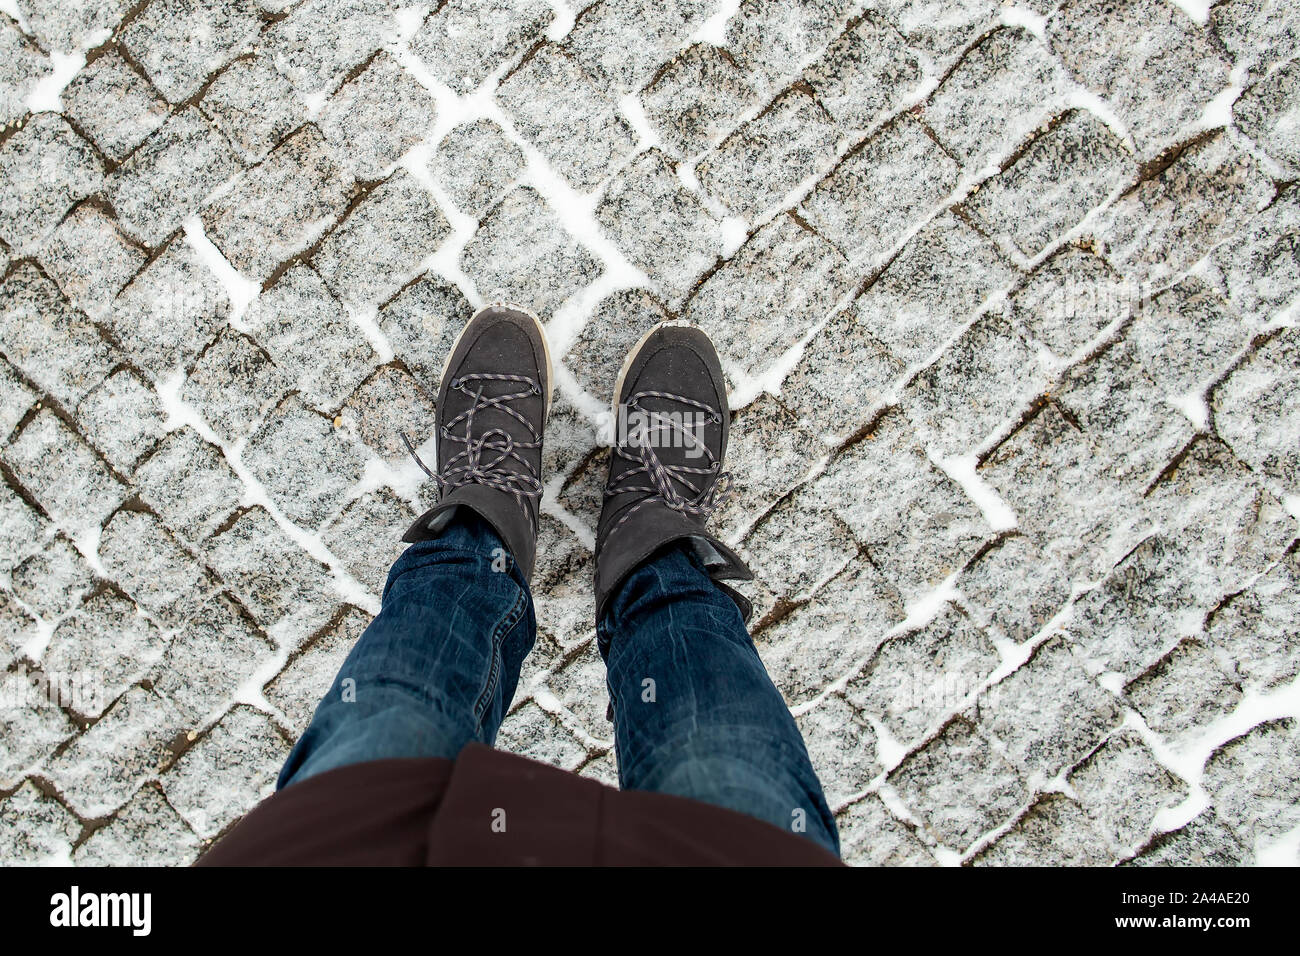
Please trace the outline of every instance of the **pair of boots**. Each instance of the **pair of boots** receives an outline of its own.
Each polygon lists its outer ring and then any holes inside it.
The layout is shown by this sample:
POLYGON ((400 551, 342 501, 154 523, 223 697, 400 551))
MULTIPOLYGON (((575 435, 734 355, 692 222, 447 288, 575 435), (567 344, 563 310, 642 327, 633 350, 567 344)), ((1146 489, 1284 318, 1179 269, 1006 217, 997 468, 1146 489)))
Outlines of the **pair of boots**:
MULTIPOLYGON (((688 542, 715 581, 753 577, 735 552, 706 530, 707 519, 720 501, 729 422, 725 383, 716 351, 702 330, 680 323, 663 322, 646 334, 626 358, 614 390, 614 440, 596 540, 595 561, 596 621, 626 576, 657 551, 676 542, 688 542)), ((414 542, 435 537, 452 519, 458 508, 470 508, 494 528, 525 577, 530 580, 535 561, 539 503, 542 495, 542 437, 550 406, 552 371, 547 337, 537 317, 522 308, 496 303, 477 312, 457 338, 444 368, 436 405, 437 469, 429 472, 438 486, 439 502, 412 525, 402 540, 414 542)), ((731 588, 719 583, 749 620, 750 603, 731 588)))

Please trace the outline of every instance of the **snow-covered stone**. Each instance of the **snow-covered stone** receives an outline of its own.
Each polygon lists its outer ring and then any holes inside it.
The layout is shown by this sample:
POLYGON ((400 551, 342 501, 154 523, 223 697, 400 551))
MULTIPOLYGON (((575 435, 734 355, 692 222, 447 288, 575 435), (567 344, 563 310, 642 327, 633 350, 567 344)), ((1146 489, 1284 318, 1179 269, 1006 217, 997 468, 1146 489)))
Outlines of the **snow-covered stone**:
POLYGON ((962 852, 984 834, 1002 823, 1027 801, 1029 793, 1013 766, 1002 757, 964 716, 952 719, 934 739, 911 755, 890 774, 889 781, 907 806, 922 820, 926 829, 938 843, 962 852))
MULTIPOLYGON (((941 72, 953 63, 971 43, 992 29, 997 23, 998 5, 994 0, 957 0, 937 6, 912 0, 881 0, 873 6, 895 25, 911 45, 929 58, 936 72, 941 72)), ((1046 13, 1045 0, 1027 0, 1026 6, 1032 8, 1040 15, 1046 13)))
POLYGON ((381 51, 360 75, 349 79, 334 93, 321 110, 318 121, 327 139, 360 180, 378 179, 412 146, 423 138, 435 115, 434 101, 428 91, 389 54, 381 51))
POLYGON ((165 775, 162 785, 167 800, 198 837, 211 839, 274 791, 275 776, 289 752, 289 745, 265 714, 244 705, 234 708, 177 760, 176 765, 165 775))
POLYGON ((107 156, 116 161, 121 161, 160 126, 164 123, 170 111, 168 104, 136 69, 116 51, 111 49, 92 61, 73 78, 61 96, 67 113, 107 156))
POLYGON ((502 724, 495 745, 503 751, 520 755, 568 770, 573 770, 585 762, 588 753, 580 741, 566 728, 556 724, 554 720, 534 702, 528 702, 508 715, 502 724))
POLYGON ((1235 596, 1213 616, 1207 631, 1207 640, 1215 650, 1235 663, 1235 676, 1246 685, 1257 688, 1272 688, 1291 680, 1300 672, 1300 643, 1293 622, 1300 600, 1300 561, 1292 554, 1285 557, 1244 592, 1235 596))
POLYGON ((988 435, 1017 418, 1049 381, 1039 365, 1029 344, 997 313, 984 313, 953 341, 936 362, 919 373, 902 392, 902 404, 922 441, 946 455, 968 453, 983 445, 988 435))
POLYGON ((407 371, 398 366, 387 365, 378 369, 350 395, 340 410, 344 428, 349 430, 374 453, 391 462, 404 458, 409 453, 401 435, 406 434, 417 447, 425 435, 431 433, 435 414, 434 401, 407 371))
POLYGON ((108 374, 116 358, 113 348, 100 332, 62 296, 57 286, 30 263, 22 263, 9 272, 0 289, 0 350, 33 382, 67 405, 74 406, 108 374))
POLYGON ((959 332, 987 298, 1010 285, 1017 272, 989 240, 956 215, 943 213, 931 220, 906 245, 852 305, 851 310, 860 325, 887 347, 888 351, 906 367, 925 361, 943 344, 959 332))
POLYGON ((329 419, 309 409, 294 395, 268 415, 262 426, 250 436, 241 456, 246 465, 266 488, 277 505, 291 520, 311 528, 319 527, 346 502, 350 489, 361 478, 365 455, 354 439, 347 435, 329 419), (295 454, 289 457, 284 454, 285 448, 295 448, 295 454))
POLYGON ((502 300, 519 303, 546 320, 572 295, 599 275, 602 266, 582 244, 567 231, 556 213, 533 187, 519 186, 508 193, 484 216, 477 231, 462 252, 461 261, 465 272, 474 280, 481 298, 487 301, 502 300))
POLYGON ((781 206, 796 186, 828 168, 835 156, 839 135, 832 117, 806 89, 796 87, 782 94, 754 118, 740 127, 698 163, 696 169, 703 188, 713 195, 733 213, 753 220, 770 209, 781 206))
POLYGON ((107 184, 106 193, 124 230, 148 246, 157 246, 199 207, 208 194, 236 174, 240 167, 233 149, 223 135, 209 123, 195 107, 189 107, 173 115, 114 171, 107 184))
POLYGON ((819 324, 852 286, 851 272, 845 259, 832 245, 791 215, 781 215, 751 235, 737 253, 714 272, 694 291, 685 315, 709 334, 724 361, 744 371, 755 372, 767 366, 819 324))
MULTIPOLYGON (((397 8, 387 0, 302 0, 290 9, 261 36, 266 54, 270 56, 277 70, 287 77, 299 93, 309 95, 331 92, 349 71, 364 62, 377 50, 396 39, 399 34, 397 8)), ((269 0, 276 8, 286 6, 279 0, 269 0)), ((265 7, 268 0, 260 0, 265 7)))
POLYGON ((470 317, 472 309, 461 290, 432 273, 427 273, 404 287, 380 308, 377 324, 394 350, 396 357, 404 363, 427 394, 436 398, 441 382, 443 366, 455 339, 470 317))
POLYGON ((1182 271, 1225 239, 1242 229, 1248 220, 1273 200, 1273 186, 1249 155, 1239 150, 1225 134, 1219 133, 1189 147, 1164 171, 1123 196, 1098 220, 1093 231, 1102 241, 1107 259, 1134 281, 1155 283, 1182 271))
POLYGON ((540 39, 555 15, 551 5, 541 0, 491 0, 487 3, 464 0, 450 0, 437 6, 424 22, 411 44, 413 51, 437 78, 460 94, 468 93, 496 71, 517 61, 540 39))
POLYGON ((710 44, 697 44, 688 48, 663 67, 640 94, 641 105, 665 152, 678 159, 697 154, 736 124, 740 116, 755 101, 755 93, 744 71, 727 52, 710 44))
POLYGON ((179 538, 194 544, 200 543, 220 527, 240 503, 244 492, 242 485, 219 449, 205 440, 192 428, 186 427, 170 433, 137 472, 135 478, 141 498, 152 507, 179 538))
MULTIPOLYGON (((275 364, 257 342, 240 332, 225 327, 202 352, 181 389, 181 398, 195 408, 208 426, 222 439, 233 442, 245 437, 271 408, 287 393, 292 383, 283 370, 275 364)), ((283 293, 275 291, 259 300, 259 312, 284 302, 283 293)), ((280 285, 292 284, 287 277, 280 285)))
POLYGON ((526 164, 523 152, 494 121, 481 119, 459 125, 450 130, 437 145, 429 170, 462 211, 474 217, 480 217, 518 177, 526 164))
POLYGON ((937 862, 917 834, 915 828, 902 822, 892 815, 880 797, 872 795, 858 801, 839 813, 837 823, 841 838, 841 852, 845 863, 856 866, 936 866, 937 862))
POLYGON ((75 0, 71 3, 64 0, 22 0, 17 5, 35 36, 46 48, 67 51, 83 48, 99 40, 106 32, 114 29, 134 6, 129 0, 75 0))
POLYGON ((840 33, 854 9, 850 0, 742 0, 726 26, 726 49, 754 76, 755 86, 764 89, 772 89, 785 79, 793 77, 807 60, 824 48, 840 33))
POLYGON ((268 55, 236 59, 208 86, 200 107, 246 161, 260 160, 298 126, 305 117, 305 109, 294 95, 291 84, 273 65, 268 55))
POLYGON ((84 681, 93 692, 71 700, 72 709, 86 718, 97 718, 121 695, 147 676, 162 657, 169 640, 158 626, 138 610, 132 601, 110 590, 99 590, 58 624, 41 659, 41 666, 48 673, 84 681))
POLYGON ((254 0, 239 0, 218 4, 205 3, 200 0, 154 0, 121 31, 120 40, 144 69, 155 86, 174 104, 190 98, 210 75, 216 72, 253 40, 262 25, 254 0))
POLYGON ((897 741, 916 741, 978 689, 999 664, 998 655, 987 635, 971 620, 951 604, 946 604, 937 616, 921 629, 895 636, 883 643, 844 689, 846 697, 856 710, 880 721, 897 741))
POLYGON ((829 238, 849 259, 870 266, 879 265, 886 254, 903 240, 914 225, 928 217, 957 184, 957 164, 928 134, 911 114, 905 114, 884 127, 823 179, 800 209, 810 224, 829 238))
POLYGON ((1111 132, 1087 111, 1076 110, 1068 113, 1033 140, 1002 174, 986 182, 968 204, 971 211, 998 233, 1008 236, 1022 255, 1032 259, 1059 236, 1077 224, 1085 215, 1131 181, 1137 166, 1125 155, 1120 143, 1111 132))
POLYGON ((48 272, 56 281, 69 301, 92 319, 101 319, 106 315, 116 294, 144 264, 146 256, 123 235, 112 219, 96 206, 80 205, 60 223, 42 249, 40 260, 48 272))
POLYGON ((94 831, 77 849, 73 857, 75 864, 82 866, 106 866, 128 861, 137 866, 183 866, 193 862, 200 852, 200 841, 155 786, 144 786, 136 795, 107 825, 94 831))
POLYGON ((323 529, 322 539, 344 566, 375 595, 382 593, 390 567, 408 545, 401 538, 417 516, 409 505, 388 491, 370 492, 355 500, 323 529))
POLYGON ((1242 699, 1241 687, 1212 651, 1197 639, 1188 639, 1179 643, 1162 659, 1126 686, 1125 692, 1150 728, 1170 740, 1178 741, 1194 734, 1232 710, 1242 699))
POLYGON ((58 113, 42 112, 35 115, 0 145, 0 238, 20 253, 31 250, 52 231, 72 204, 95 191, 102 184, 103 168, 91 145, 81 138, 58 113))
POLYGON ((0 847, 0 863, 7 867, 58 864, 64 863, 71 854, 72 846, 81 834, 81 823, 56 800, 43 793, 30 782, 26 782, 0 804, 0 825, 10 837, 0 847))
POLYGON ((166 414, 156 392, 128 368, 112 373, 76 406, 77 420, 93 444, 120 473, 129 473, 163 436, 166 414))
POLYGON ((625 91, 640 88, 655 72, 657 67, 671 56, 672 51, 686 42, 713 10, 713 5, 705 0, 624 0, 614 3, 595 3, 584 9, 565 39, 565 45, 592 74, 605 78, 616 89, 625 91))
POLYGON ((953 149, 968 169, 978 169, 988 162, 1000 162, 1068 102, 1063 70, 1044 42, 1022 27, 1008 27, 997 30, 969 50, 923 108, 923 118, 945 145, 953 149))
POLYGON ((899 594, 871 563, 858 559, 830 581, 804 605, 754 635, 754 643, 772 678, 790 704, 802 704, 819 694, 832 679, 871 656, 889 629, 905 617, 899 594))
POLYGON ((1282 718, 1260 724, 1218 749, 1206 763, 1203 783, 1217 812, 1233 822, 1232 828, 1247 846, 1258 845, 1257 841, 1278 839, 1300 824, 1300 737, 1295 718, 1282 718))
POLYGON ((79 436, 51 411, 43 409, 34 416, 0 454, 1 458, 49 516, 66 529, 75 531, 91 526, 99 526, 126 497, 127 490, 79 436))
POLYGON ((807 498, 848 524, 875 564, 909 600, 933 588, 965 564, 991 532, 984 517, 956 483, 931 463, 901 414, 892 411, 865 436, 835 458, 824 473, 808 487, 807 498))
POLYGON ((611 403, 618 373, 624 359, 644 334, 669 317, 665 307, 643 288, 616 291, 600 302, 564 354, 564 364, 582 388, 602 403, 611 403))
POLYGON ((350 306, 359 307, 381 303, 398 290, 418 267, 420 262, 434 251, 450 231, 450 225, 431 195, 407 172, 399 169, 367 195, 324 240, 311 262, 335 295, 350 306))
POLYGON ((1254 140, 1292 177, 1300 172, 1300 63, 1292 60, 1249 89, 1234 105, 1234 120, 1239 129, 1254 140))
POLYGON ((804 477, 814 465, 818 451, 814 436, 801 428, 796 419, 778 400, 764 394, 737 414, 730 426, 725 467, 730 475, 728 496, 712 519, 712 525, 723 537, 732 538, 780 499, 804 477))
POLYGON ((143 512, 122 510, 105 526, 99 549, 100 561, 105 569, 137 603, 169 628, 178 628, 199 612, 205 599, 216 588, 209 573, 189 551, 176 541, 157 518, 143 512))
POLYGON ((806 69, 804 74, 821 104, 844 130, 865 130, 896 109, 904 99, 921 82, 922 72, 918 57, 894 27, 873 11, 868 11, 860 20, 829 44, 823 54, 806 69))
POLYGON ((1086 813, 1117 855, 1126 856, 1148 841, 1157 814, 1182 802, 1188 794, 1187 785, 1162 767, 1136 731, 1124 730, 1112 736, 1069 775, 1069 781, 1086 813))
POLYGON ((1265 322, 1294 301, 1300 288, 1300 264, 1290 252, 1300 234, 1300 192, 1289 190, 1251 220, 1233 242, 1221 244, 1211 254, 1225 284, 1229 301, 1246 317, 1256 322, 1265 322))
POLYGON ((1118 273, 1100 256, 1074 245, 1065 245, 1036 268, 1026 282, 1009 296, 1009 317, 1027 332, 1032 339, 1044 345, 1060 358, 1068 358, 1110 326, 1130 318, 1138 306, 1138 288, 1118 273))
POLYGON ((180 367, 192 363, 226 319, 229 309, 229 298, 223 285, 201 262, 191 246, 177 237, 133 279, 115 300, 107 322, 115 337, 143 370, 159 380, 164 380, 180 367))
POLYGON ((1150 156, 1177 140, 1184 130, 1197 121, 1208 102, 1228 84, 1230 65, 1220 54, 1211 37, 1178 6, 1153 0, 1126 0, 1116 3, 1099 0, 1067 0, 1049 19, 1047 27, 1050 44, 1076 79, 1108 102, 1128 126, 1141 154, 1150 156), (1127 40, 1136 33, 1144 39, 1140 44, 1127 40))
POLYGON ((1189 823, 1175 831, 1157 836, 1137 857, 1129 861, 1130 865, 1159 867, 1216 866, 1221 867, 1251 865, 1254 860, 1253 852, 1242 842, 1213 810, 1206 810, 1189 823))
POLYGON ((44 548, 15 567, 10 574, 10 585, 14 593, 25 605, 43 618, 52 620, 74 608, 91 589, 94 583, 94 575, 89 565, 68 539, 60 535, 50 540, 44 548))
POLYGON ((806 489, 783 500, 760 520, 745 537, 741 551, 760 585, 770 590, 779 598, 793 602, 806 600, 823 584, 840 572, 857 556, 858 546, 849 529, 831 509, 824 508, 818 497, 806 489))
POLYGON ((23 33, 9 16, 5 15, 0 21, 0 125, 5 125, 23 116, 27 111, 27 99, 50 71, 49 62, 38 47, 23 33))
POLYGON ((1300 396, 1286 384, 1294 381, 1300 358, 1300 335, 1293 328, 1281 332, 1250 354, 1212 394, 1212 406, 1216 430, 1239 457, 1288 489, 1300 488, 1300 451, 1293 440, 1300 415, 1300 396))
POLYGON ((833 807, 863 790, 883 769, 877 759, 875 734, 868 723, 856 718, 850 706, 841 696, 829 695, 816 707, 801 714, 797 719, 800 732, 808 743, 809 756, 822 784, 828 803, 833 807))
POLYGON ((212 537, 205 550, 206 559, 276 642, 293 644, 304 640, 330 619, 338 602, 328 569, 287 537, 264 507, 253 507, 212 537))
POLYGON ((1076 801, 1061 793, 1048 793, 1041 796, 1027 812, 1003 835, 989 847, 977 854, 974 859, 975 865, 1000 866, 1101 866, 1113 861, 1104 841, 1076 801))
POLYGON ((7 487, 0 487, 0 571, 7 572, 41 547, 48 528, 48 523, 43 516, 7 487))
POLYGON ((135 686, 116 701, 106 714, 48 763, 48 773, 69 805, 82 816, 91 819, 107 815, 127 803, 146 778, 155 777, 172 763, 171 744, 185 726, 183 718, 169 703, 149 690, 135 686))
POLYGON ((318 704, 333 682, 345 658, 370 622, 369 616, 349 606, 340 618, 309 644, 268 684, 265 691, 267 699, 284 713, 292 731, 299 734, 305 731, 318 704))
POLYGON ((192 723, 198 723, 215 710, 225 707, 242 685, 271 651, 271 647, 237 604, 223 593, 210 600, 173 638, 161 663, 159 676, 154 685, 155 692, 166 699, 192 723))
POLYGON ((692 193, 682 187, 662 153, 652 149, 637 157, 607 184, 596 210, 596 217, 636 266, 643 269, 671 306, 680 302, 704 272, 715 264, 721 250, 720 229, 715 218, 692 193))
POLYGON ((245 171, 236 183, 202 211, 205 234, 244 276, 262 283, 278 266, 312 244, 343 210, 352 183, 315 127, 307 125, 277 146, 263 162, 245 171))
POLYGON ((1292 58, 1300 40, 1300 15, 1292 5, 1283 0, 1236 0, 1236 2, 1215 5, 1210 11, 1209 24, 1214 34, 1232 55, 1236 65, 1248 68, 1252 75, 1260 75, 1275 64, 1292 58))
POLYGON ((611 165, 634 150, 633 130, 617 113, 611 91, 607 91, 565 49, 550 43, 543 45, 502 81, 495 94, 517 131, 536 147, 562 177, 578 190, 590 190, 602 180, 611 165))
POLYGON ((983 731, 1004 745, 1001 752, 1026 773, 1047 779, 1086 756, 1103 736, 1123 720, 1119 704, 1089 675, 1083 658, 1064 636, 1056 635, 1037 647, 1029 661, 982 694, 978 704, 979 724, 983 731))

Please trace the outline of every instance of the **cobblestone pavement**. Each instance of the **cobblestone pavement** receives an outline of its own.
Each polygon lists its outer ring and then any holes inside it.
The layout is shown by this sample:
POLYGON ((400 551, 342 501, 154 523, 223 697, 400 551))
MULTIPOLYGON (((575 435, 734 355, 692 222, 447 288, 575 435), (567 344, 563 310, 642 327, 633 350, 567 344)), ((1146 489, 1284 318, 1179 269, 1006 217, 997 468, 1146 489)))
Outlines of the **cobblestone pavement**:
POLYGON ((1300 341, 1295 308, 1300 279, 1300 9, 1287 0, 875 0, 602 0, 451 0, 419 8, 378 0, 0 0, 0 608, 0 860, 187 863, 262 796, 344 653, 370 618, 400 531, 431 496, 396 433, 428 434, 441 358, 471 308, 499 295, 533 304, 547 322, 560 363, 536 585, 541 632, 500 745, 609 782, 616 776, 592 621, 591 550, 604 464, 596 430, 623 350, 664 316, 698 322, 719 344, 734 395, 732 466, 738 490, 718 519, 756 568, 754 641, 802 726, 854 863, 1296 863, 1300 836, 1300 341))

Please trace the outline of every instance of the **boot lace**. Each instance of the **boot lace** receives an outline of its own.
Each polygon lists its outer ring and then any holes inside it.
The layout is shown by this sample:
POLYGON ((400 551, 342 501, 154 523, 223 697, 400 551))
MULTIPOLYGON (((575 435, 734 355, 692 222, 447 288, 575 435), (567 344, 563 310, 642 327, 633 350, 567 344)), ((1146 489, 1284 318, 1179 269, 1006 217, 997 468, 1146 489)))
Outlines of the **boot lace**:
POLYGON ((541 393, 541 388, 533 378, 513 374, 471 373, 452 379, 449 388, 474 398, 468 409, 442 425, 440 438, 463 447, 444 462, 439 462, 439 470, 436 474, 422 460, 404 431, 399 434, 415 462, 436 483, 440 500, 460 486, 480 484, 513 494, 520 505, 527 499, 539 500, 543 490, 538 473, 519 452, 541 448, 541 436, 529 420, 509 404, 541 393), (517 439, 502 427, 491 427, 476 435, 478 413, 488 409, 499 410, 519 422, 530 437, 526 440, 517 439), (521 388, 499 395, 484 395, 485 385, 496 382, 521 388), (463 425, 463 433, 456 432, 463 425))
POLYGON ((679 417, 646 408, 642 403, 649 398, 672 402, 701 411, 707 416, 706 423, 721 424, 722 417, 719 411, 706 404, 684 396, 658 391, 643 391, 632 394, 625 404, 626 415, 639 411, 643 425, 628 437, 627 445, 616 443, 613 454, 633 465, 606 484, 606 495, 628 492, 645 493, 647 497, 626 511, 619 521, 619 525, 642 506, 652 501, 660 501, 677 512, 707 519, 726 499, 730 492, 730 474, 720 473, 721 463, 694 430, 685 427, 679 417), (670 443, 680 440, 685 448, 698 449, 706 463, 699 466, 663 463, 654 449, 665 446, 664 438, 670 443))

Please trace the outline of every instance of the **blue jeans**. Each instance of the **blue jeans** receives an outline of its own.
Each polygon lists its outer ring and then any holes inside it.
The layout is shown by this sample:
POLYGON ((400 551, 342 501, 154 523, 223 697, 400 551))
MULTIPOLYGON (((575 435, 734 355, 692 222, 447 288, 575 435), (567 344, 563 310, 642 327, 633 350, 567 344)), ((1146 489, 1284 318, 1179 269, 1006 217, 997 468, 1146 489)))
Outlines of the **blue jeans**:
MULTIPOLYGON (((838 855, 838 832, 796 724, 760 660, 734 602, 714 585, 687 548, 671 547, 642 564, 624 583, 598 626, 598 645, 606 663, 621 787, 679 795, 737 811, 802 834, 838 855)), ((390 569, 380 612, 352 649, 279 775, 279 788, 339 766, 392 757, 454 758, 470 740, 491 745, 514 696, 522 664, 535 641, 536 623, 529 587, 489 526, 473 517, 452 523, 437 539, 411 545, 390 569)))

